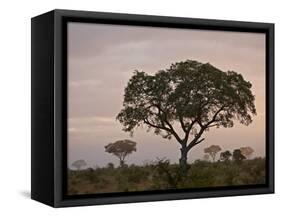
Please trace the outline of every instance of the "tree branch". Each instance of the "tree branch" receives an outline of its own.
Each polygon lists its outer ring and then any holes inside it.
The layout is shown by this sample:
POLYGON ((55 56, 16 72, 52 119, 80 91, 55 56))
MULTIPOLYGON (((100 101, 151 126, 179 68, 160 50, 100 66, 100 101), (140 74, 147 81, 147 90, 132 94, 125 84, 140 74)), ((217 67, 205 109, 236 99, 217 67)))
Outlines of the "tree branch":
POLYGON ((196 145, 202 142, 204 139, 198 141, 198 140, 201 136, 206 128, 205 125, 203 128, 202 126, 198 134, 197 133, 193 140, 189 143, 188 148, 187 146, 188 150, 189 150, 195 146, 196 145))
POLYGON ((157 108, 158 110, 158 115, 157 115, 160 120, 162 126, 155 125, 151 123, 146 119, 144 119, 144 122, 153 127, 165 130, 172 134, 176 139, 179 143, 182 143, 182 140, 178 135, 174 129, 171 123, 167 120, 167 116, 166 112, 162 109, 160 105, 155 104, 149 107, 151 108, 153 106, 157 108), (161 113, 162 111, 162 115, 161 113))
POLYGON ((190 132, 192 128, 196 122, 197 120, 196 119, 192 121, 189 126, 187 130, 186 129, 185 139, 184 137, 184 142, 187 143, 189 136, 190 132))
POLYGON ((186 125, 185 127, 183 119, 181 115, 179 115, 179 120, 182 128, 185 133, 187 132, 186 125))
POLYGON ((217 116, 225 107, 226 106, 222 106, 214 115, 211 121, 210 120, 207 124, 203 125, 199 120, 198 123, 199 124, 201 128, 199 132, 189 144, 187 148, 189 149, 187 150, 189 150, 195 146, 196 145, 202 142, 203 141, 205 140, 203 139, 202 139, 198 141, 198 140, 201 136, 205 130, 206 129, 210 126, 211 123, 215 122, 217 116))
POLYGON ((170 124, 167 118, 167 115, 166 113, 163 109, 162 110, 160 105, 156 105, 156 107, 157 107, 159 111, 159 116, 161 117, 159 117, 162 122, 161 116, 161 112, 163 113, 164 117, 164 122, 169 126, 170 130, 170 131, 174 136, 179 143, 182 143, 182 140, 178 135, 174 129, 172 125, 173 124, 170 124))
POLYGON ((206 127, 212 123, 216 121, 216 118, 219 113, 225 108, 225 105, 223 105, 214 115, 211 121, 210 121, 205 125, 206 127))
POLYGON ((160 129, 165 130, 171 133, 170 129, 164 126, 162 126, 156 125, 152 123, 146 118, 143 119, 144 123, 145 123, 150 126, 156 128, 160 129))
POLYGON ((182 140, 181 139, 175 131, 171 124, 165 119, 165 123, 170 127, 171 131, 171 132, 175 137, 179 143, 182 143, 182 140))
POLYGON ((196 145, 200 143, 206 139, 204 138, 203 138, 199 140, 194 144, 196 145))

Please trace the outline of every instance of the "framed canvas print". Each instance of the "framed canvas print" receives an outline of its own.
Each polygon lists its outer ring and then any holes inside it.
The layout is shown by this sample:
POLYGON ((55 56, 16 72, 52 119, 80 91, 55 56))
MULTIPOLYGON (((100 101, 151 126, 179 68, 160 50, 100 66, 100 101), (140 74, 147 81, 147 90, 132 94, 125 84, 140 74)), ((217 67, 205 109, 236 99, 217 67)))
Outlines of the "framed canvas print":
POLYGON ((262 23, 151 16, 62 10, 55 10, 32 19, 32 198, 55 207, 133 202, 274 193, 274 24, 262 23))

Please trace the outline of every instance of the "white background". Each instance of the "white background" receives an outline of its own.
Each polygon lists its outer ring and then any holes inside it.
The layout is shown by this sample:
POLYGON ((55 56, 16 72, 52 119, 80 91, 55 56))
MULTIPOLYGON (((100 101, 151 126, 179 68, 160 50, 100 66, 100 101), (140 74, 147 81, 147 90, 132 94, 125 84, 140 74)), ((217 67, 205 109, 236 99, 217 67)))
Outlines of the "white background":
POLYGON ((43 1, 33 0, 1 1, 0 26, 0 52, 1 56, 0 67, 0 161, 1 165, 0 174, 0 216, 19 216, 23 215, 34 216, 126 216, 173 216, 177 215, 186 216, 265 216, 270 213, 275 216, 281 213, 279 206, 281 197, 280 186, 280 167, 281 161, 279 157, 281 136, 278 132, 281 126, 280 113, 281 105, 277 95, 281 91, 280 64, 279 60, 281 48, 280 43, 281 34, 280 25, 280 7, 277 0, 257 1, 236 0, 226 1, 213 0, 207 1, 198 0, 190 1, 186 0, 182 1, 178 0, 168 1, 139 0, 135 1, 131 0, 105 0, 101 1, 89 0, 79 1, 75 0, 47 0, 43 1), (70 208, 54 209, 29 199, 30 193, 30 18, 55 8, 113 12, 161 15, 202 18, 270 22, 275 22, 276 34, 275 48, 276 59, 276 118, 276 194, 269 195, 246 196, 204 199, 144 203, 70 208))

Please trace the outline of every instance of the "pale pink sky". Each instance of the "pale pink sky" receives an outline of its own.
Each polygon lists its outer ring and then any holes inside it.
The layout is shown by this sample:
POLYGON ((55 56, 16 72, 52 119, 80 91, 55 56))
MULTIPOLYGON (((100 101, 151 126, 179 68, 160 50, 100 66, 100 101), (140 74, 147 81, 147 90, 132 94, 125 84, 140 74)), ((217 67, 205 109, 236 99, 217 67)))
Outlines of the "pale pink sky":
POLYGON ((204 135, 205 141, 192 149, 188 156, 190 162, 203 156, 203 149, 212 144, 220 145, 223 150, 231 150, 245 146, 252 146, 255 150, 255 156, 265 156, 265 33, 252 33, 217 31, 145 27, 97 24, 68 23, 68 125, 68 154, 69 164, 78 159, 85 159, 89 166, 97 165, 104 166, 109 162, 118 163, 117 159, 104 151, 104 146, 117 140, 124 139, 130 139, 137 142, 137 151, 130 156, 126 162, 130 163, 141 164, 145 161, 154 160, 158 157, 167 157, 173 162, 178 162, 179 154, 179 145, 175 139, 167 140, 143 129, 137 130, 131 139, 129 133, 123 132, 121 124, 114 119, 122 107, 124 88, 135 69, 142 70, 150 74, 154 73, 161 69, 166 69, 172 63, 189 59, 211 64, 224 71, 231 70, 241 73, 253 85, 252 90, 256 98, 257 116, 254 116, 252 125, 246 126, 236 123, 233 128, 212 129, 204 135))

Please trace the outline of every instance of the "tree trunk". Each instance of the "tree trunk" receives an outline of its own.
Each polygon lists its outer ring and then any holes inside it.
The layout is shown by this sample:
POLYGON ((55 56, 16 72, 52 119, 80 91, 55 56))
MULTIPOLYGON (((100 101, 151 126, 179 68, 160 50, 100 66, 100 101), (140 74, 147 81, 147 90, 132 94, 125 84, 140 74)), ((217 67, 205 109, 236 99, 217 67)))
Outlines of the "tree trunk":
POLYGON ((180 169, 183 171, 187 171, 188 170, 187 157, 188 150, 186 146, 187 145, 182 145, 182 148, 180 149, 181 151, 181 156, 179 160, 180 169))
POLYGON ((121 159, 120 162, 120 167, 124 167, 124 163, 125 164, 124 160, 121 159))

